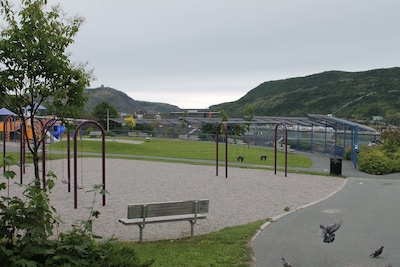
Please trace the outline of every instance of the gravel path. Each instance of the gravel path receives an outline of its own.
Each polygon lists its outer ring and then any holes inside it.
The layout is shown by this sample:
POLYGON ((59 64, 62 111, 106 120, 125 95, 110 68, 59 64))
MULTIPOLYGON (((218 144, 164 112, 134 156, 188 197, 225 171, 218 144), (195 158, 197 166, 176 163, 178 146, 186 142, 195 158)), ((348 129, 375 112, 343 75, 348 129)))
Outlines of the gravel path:
MULTIPOLYGON (((138 241, 139 231, 137 226, 125 226, 118 222, 118 218, 127 216, 127 204, 197 199, 210 199, 210 208, 207 219, 198 221, 195 230, 195 235, 219 230, 227 226, 241 225, 268 217, 272 218, 282 215, 286 206, 290 207, 291 211, 320 200, 340 190, 347 181, 343 178, 288 173, 288 178, 282 172, 274 175, 273 171, 236 168, 229 168, 229 175, 226 180, 224 168, 221 167, 219 176, 215 175, 215 166, 206 166, 133 160, 115 159, 106 159, 106 188, 110 194, 106 198, 106 206, 103 207, 100 195, 95 202, 95 209, 101 212, 100 218, 94 222, 94 232, 104 237, 116 237, 121 239, 138 241)), ((90 215, 88 210, 93 200, 93 193, 85 192, 91 189, 93 184, 100 184, 102 179, 101 158, 84 158, 78 160, 78 174, 79 184, 85 187, 78 192, 78 209, 74 209, 73 190, 68 193, 66 184, 61 183, 62 179, 67 179, 67 165, 66 160, 48 161, 46 169, 54 171, 58 178, 51 195, 51 202, 66 223, 60 227, 60 231, 67 229, 76 220, 85 220, 90 215)), ((149 225, 144 229, 144 240, 171 239, 190 236, 190 224, 186 222, 175 222, 149 225)), ((29 174, 33 172, 32 166, 27 166, 24 183, 30 182, 29 174)), ((11 193, 21 189, 15 185, 10 185, 11 193)))

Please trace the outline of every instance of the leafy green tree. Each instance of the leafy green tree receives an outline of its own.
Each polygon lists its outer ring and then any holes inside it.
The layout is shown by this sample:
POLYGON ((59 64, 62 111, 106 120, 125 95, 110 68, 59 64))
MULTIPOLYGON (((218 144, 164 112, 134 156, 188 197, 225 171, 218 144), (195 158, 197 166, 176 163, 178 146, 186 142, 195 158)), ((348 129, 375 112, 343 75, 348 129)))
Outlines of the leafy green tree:
MULTIPOLYGON (((246 125, 246 129, 249 135, 250 128, 250 124, 253 119, 255 115, 255 111, 254 106, 248 103, 249 104, 246 104, 242 111, 244 118, 249 122, 246 125)), ((249 146, 249 141, 248 143, 248 148, 249 146)))
POLYGON ((390 153, 391 152, 395 152, 399 150, 400 148, 400 130, 396 128, 395 129, 391 129, 389 128, 382 131, 381 136, 382 146, 383 150, 384 150, 390 153))
POLYGON ((228 121, 229 117, 228 113, 224 110, 223 109, 219 111, 220 117, 222 121, 228 121))
POLYGON ((107 122, 108 118, 114 118, 118 117, 118 113, 114 106, 113 106, 109 103, 105 101, 102 101, 102 102, 96 105, 93 110, 92 114, 97 121, 105 128, 107 128, 107 122))
POLYGON ((24 124, 24 138, 33 158, 35 179, 39 182, 39 149, 45 137, 40 130, 29 130, 29 125, 34 129, 38 122, 39 108, 44 102, 51 103, 55 108, 54 121, 75 117, 77 111, 81 109, 86 101, 82 91, 89 85, 92 73, 84 69, 86 65, 72 63, 66 50, 73 40, 84 20, 80 17, 66 18, 58 5, 46 10, 47 0, 21 0, 21 9, 17 10, 12 7, 8 0, 0 0, 1 10, 0 12, 5 23, 1 29, 0 50, 0 103, 16 113, 24 124))

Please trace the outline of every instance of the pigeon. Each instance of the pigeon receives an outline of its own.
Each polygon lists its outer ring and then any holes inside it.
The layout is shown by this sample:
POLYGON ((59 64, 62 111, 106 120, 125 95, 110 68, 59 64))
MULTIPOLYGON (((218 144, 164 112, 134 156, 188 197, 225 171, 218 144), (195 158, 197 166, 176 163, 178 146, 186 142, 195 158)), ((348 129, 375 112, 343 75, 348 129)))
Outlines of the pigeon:
POLYGON ((330 243, 334 241, 335 239, 335 233, 340 227, 342 223, 341 221, 339 222, 330 224, 326 226, 320 225, 320 228, 319 233, 324 237, 323 242, 328 243, 330 243))
POLYGON ((292 267, 292 265, 286 261, 286 259, 282 257, 282 261, 283 267, 292 267))
POLYGON ((375 258, 382 254, 384 246, 380 247, 379 249, 375 250, 376 251, 369 256, 375 258))

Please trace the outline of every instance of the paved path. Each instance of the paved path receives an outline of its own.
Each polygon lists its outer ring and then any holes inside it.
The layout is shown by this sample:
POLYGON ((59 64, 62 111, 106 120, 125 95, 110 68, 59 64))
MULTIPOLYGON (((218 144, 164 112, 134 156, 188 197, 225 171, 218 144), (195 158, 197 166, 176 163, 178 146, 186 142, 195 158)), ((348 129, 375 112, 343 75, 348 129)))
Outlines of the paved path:
MULTIPOLYGON (((398 228, 400 224, 400 174, 395 174, 380 176, 369 175, 359 172, 348 161, 343 161, 342 173, 349 178, 344 188, 333 196, 316 204, 300 209, 280 218, 266 226, 253 240, 252 245, 254 250, 256 267, 275 266, 282 266, 281 257, 285 257, 294 267, 301 266, 311 267, 315 266, 350 267, 360 266, 365 267, 386 266, 390 263, 394 266, 400 266, 400 245, 398 228), (336 234, 336 240, 331 244, 323 243, 318 233, 320 223, 325 225, 342 220, 343 224, 336 234), (370 258, 369 254, 381 246, 385 246, 384 251, 379 258, 370 258)), ((318 155, 311 157, 314 161, 313 169, 329 170, 329 158, 318 155)))

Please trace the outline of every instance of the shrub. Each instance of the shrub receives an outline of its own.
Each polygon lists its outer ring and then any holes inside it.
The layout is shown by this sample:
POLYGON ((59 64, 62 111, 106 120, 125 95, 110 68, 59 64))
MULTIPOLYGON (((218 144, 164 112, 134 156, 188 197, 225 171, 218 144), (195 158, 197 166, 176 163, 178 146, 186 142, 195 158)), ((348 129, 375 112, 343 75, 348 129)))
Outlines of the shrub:
POLYGON ((394 168, 394 161, 385 155, 385 154, 382 150, 366 148, 361 150, 361 152, 358 161, 359 170, 371 174, 378 175, 387 174, 393 172, 394 168))
POLYGON ((350 149, 346 149, 344 155, 344 159, 347 160, 351 160, 352 158, 352 150, 350 149))

